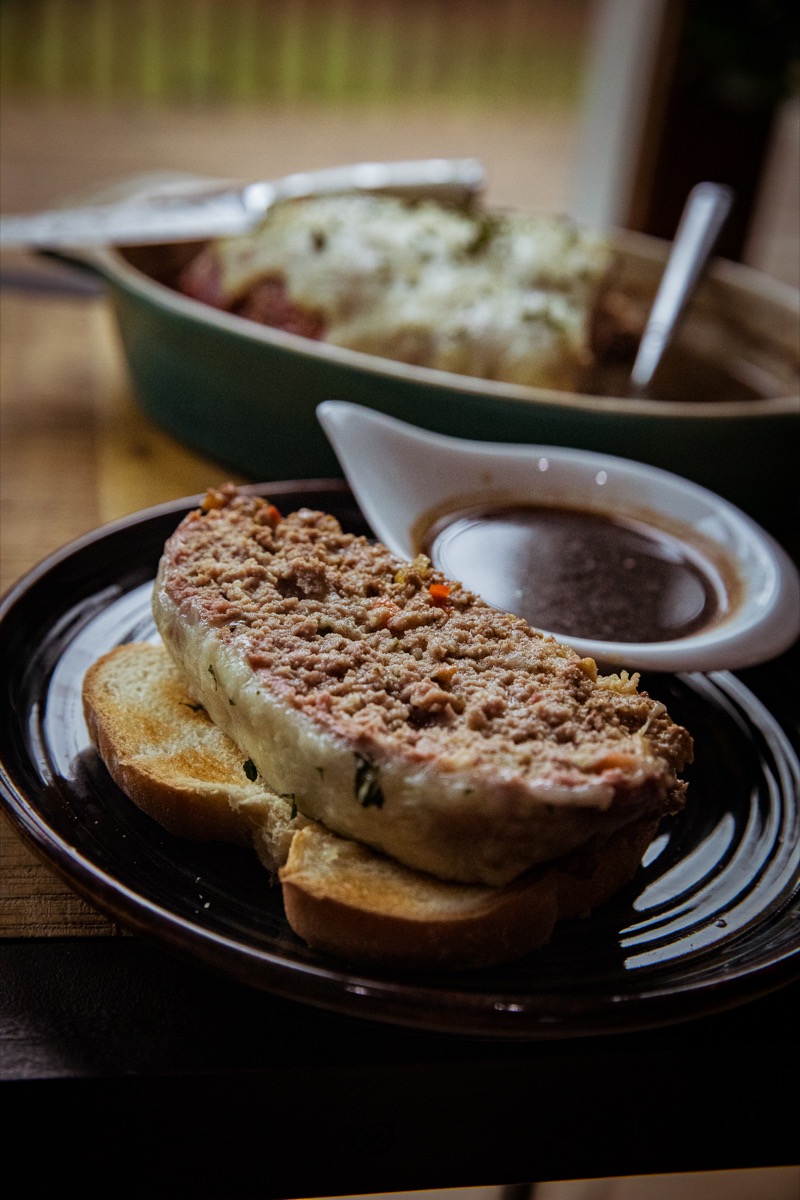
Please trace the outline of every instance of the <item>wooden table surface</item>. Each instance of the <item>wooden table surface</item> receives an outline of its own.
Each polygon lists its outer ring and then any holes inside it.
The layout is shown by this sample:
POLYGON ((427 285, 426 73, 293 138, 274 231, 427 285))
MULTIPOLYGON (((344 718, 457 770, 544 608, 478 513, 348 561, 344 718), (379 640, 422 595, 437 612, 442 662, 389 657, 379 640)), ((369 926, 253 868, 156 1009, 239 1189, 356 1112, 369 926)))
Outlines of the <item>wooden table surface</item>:
MULTIPOLYGON (((69 290, 4 289, 0 294, 0 323, 3 351, 0 357, 2 545, 0 591, 5 592, 41 559, 92 529, 150 505, 200 492, 223 479, 220 468, 183 448, 153 426, 138 410, 133 400, 113 320, 102 294, 82 290, 84 280, 34 264, 23 264, 41 285, 69 290)), ((3 815, 0 819, 0 936, 109 935, 119 932, 110 922, 83 903, 26 849, 3 815)))

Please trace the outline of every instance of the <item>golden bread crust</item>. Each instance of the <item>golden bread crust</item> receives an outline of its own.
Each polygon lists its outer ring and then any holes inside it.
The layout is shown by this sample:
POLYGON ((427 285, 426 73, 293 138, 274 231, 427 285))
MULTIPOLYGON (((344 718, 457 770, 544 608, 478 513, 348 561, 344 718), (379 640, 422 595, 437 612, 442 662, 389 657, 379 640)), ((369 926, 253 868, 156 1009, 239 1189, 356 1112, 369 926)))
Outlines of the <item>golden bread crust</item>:
POLYGON ((90 735, 112 778, 137 806, 173 834, 192 839, 251 844, 274 880, 279 880, 289 927, 312 947, 351 963, 377 965, 401 970, 476 969, 516 959, 549 941, 557 920, 584 916, 613 895, 634 876, 658 822, 644 819, 549 866, 537 867, 512 883, 500 887, 447 882, 408 868, 357 842, 339 836, 299 815, 293 804, 246 774, 241 752, 192 701, 164 647, 147 643, 118 645, 89 668, 84 681, 84 707, 90 735))
POLYGON ((427 876, 377 855, 360 844, 331 833, 312 823, 294 837, 287 862, 279 873, 287 918, 294 931, 313 947, 350 962, 408 970, 475 970, 514 961, 548 943, 558 920, 586 917, 634 878, 659 822, 647 818, 613 834, 602 847, 587 848, 548 866, 538 867, 503 887, 452 883, 427 876))

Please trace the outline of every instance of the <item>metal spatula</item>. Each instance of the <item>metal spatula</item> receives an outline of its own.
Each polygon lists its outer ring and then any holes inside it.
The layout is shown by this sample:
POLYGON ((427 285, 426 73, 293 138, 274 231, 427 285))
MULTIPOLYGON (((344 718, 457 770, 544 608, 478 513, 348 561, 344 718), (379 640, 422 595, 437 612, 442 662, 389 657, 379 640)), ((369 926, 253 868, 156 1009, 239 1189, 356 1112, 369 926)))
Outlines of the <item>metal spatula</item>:
POLYGON ((380 191, 437 198, 454 203, 466 202, 483 188, 484 174, 481 164, 473 159, 434 159, 377 163, 363 163, 289 175, 281 179, 240 185, 191 181, 154 188, 121 201, 93 203, 82 206, 0 218, 0 248, 22 247, 48 249, 114 245, 139 245, 199 240, 244 233, 256 226, 276 202, 305 196, 355 190, 380 191))

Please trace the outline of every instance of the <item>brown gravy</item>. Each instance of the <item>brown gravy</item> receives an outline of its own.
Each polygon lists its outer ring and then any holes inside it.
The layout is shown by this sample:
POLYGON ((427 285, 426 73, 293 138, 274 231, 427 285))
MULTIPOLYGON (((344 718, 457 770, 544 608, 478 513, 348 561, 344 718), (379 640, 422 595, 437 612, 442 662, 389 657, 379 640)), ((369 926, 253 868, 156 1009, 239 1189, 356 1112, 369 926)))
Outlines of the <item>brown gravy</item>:
POLYGON ((624 642, 659 642, 687 636, 715 621, 726 608, 725 589, 713 568, 694 548, 678 537, 637 520, 569 508, 513 505, 473 508, 450 514, 431 525, 420 547, 447 576, 460 581, 495 606, 525 618, 532 626, 565 636, 624 642))

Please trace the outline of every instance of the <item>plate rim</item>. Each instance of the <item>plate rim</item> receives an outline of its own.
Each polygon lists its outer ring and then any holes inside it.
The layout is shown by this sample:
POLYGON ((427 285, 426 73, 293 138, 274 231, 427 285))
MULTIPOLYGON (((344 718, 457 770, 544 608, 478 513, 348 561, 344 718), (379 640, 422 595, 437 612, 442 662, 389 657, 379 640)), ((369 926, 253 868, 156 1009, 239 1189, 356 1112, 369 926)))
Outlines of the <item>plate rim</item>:
MULTIPOLYGON (((468 1035, 503 1040, 543 1040, 638 1031, 674 1024, 721 1011, 770 992, 800 976, 800 944, 786 947, 765 964, 753 964, 724 973, 721 979, 682 981, 680 987, 652 986, 626 994, 572 998, 567 1018, 532 1008, 532 1002, 553 992, 514 993, 513 985, 501 994, 493 989, 471 992, 457 986, 445 990, 391 975, 374 979, 366 968, 347 968, 321 957, 319 962, 297 962, 269 949, 224 934, 189 919, 133 889, 73 847, 37 808, 36 798, 21 791, 0 756, 0 804, 15 829, 34 853, 88 903, 132 932, 214 972, 284 998, 348 1016, 442 1034, 468 1035), (255 979, 246 969, 254 958, 270 978, 255 979), (299 978, 306 987, 293 986, 299 978)), ((58 567, 93 545, 135 527, 143 527, 197 506, 203 493, 154 505, 96 528, 48 555, 13 585, 0 602, 0 630, 25 595, 58 567)), ((359 508, 347 483, 339 479, 305 479, 243 485, 243 490, 259 494, 335 493, 359 508)), ((777 718, 734 674, 737 690, 749 696, 781 732, 796 760, 797 756, 777 718)), ((707 676, 717 682, 732 673, 720 672, 707 676)))

